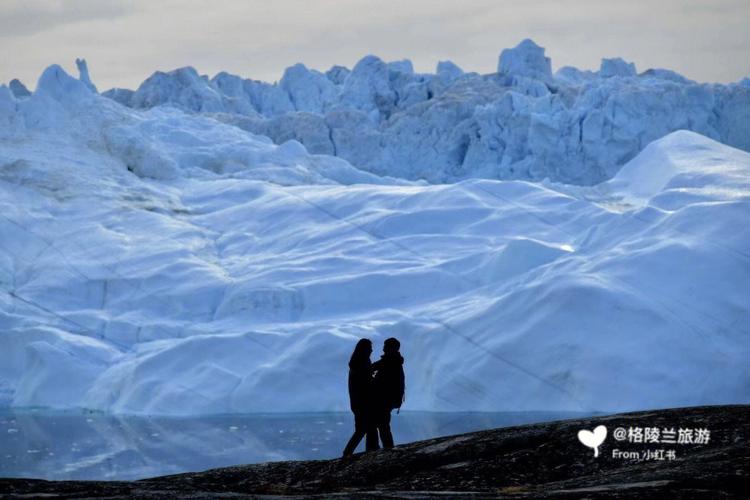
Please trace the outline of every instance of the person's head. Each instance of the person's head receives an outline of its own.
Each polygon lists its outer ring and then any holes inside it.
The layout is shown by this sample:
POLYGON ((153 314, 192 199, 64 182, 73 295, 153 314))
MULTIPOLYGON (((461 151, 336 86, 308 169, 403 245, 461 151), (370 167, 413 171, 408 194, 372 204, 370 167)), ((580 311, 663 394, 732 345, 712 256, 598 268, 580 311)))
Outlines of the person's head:
POLYGON ((365 360, 369 361, 370 354, 372 353, 372 342, 368 339, 363 338, 358 341, 353 352, 350 360, 350 364, 365 361, 365 360))
POLYGON ((400 342, 395 338, 389 338, 384 341, 383 348, 384 353, 388 354, 389 353, 398 353, 400 348, 400 342))

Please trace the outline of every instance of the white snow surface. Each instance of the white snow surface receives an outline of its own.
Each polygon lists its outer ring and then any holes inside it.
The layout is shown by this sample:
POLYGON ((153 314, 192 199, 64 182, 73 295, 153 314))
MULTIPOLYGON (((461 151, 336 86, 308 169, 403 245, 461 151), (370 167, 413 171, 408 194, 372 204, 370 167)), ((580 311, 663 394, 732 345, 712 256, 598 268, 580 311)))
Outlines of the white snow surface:
POLYGON ((103 94, 136 109, 167 105, 195 113, 213 113, 226 122, 271 138, 276 144, 295 138, 311 152, 339 156, 359 168, 377 174, 436 183, 453 182, 472 178, 542 180, 591 185, 607 180, 651 142, 679 129, 691 130, 731 146, 750 152, 750 86, 741 82, 726 85, 697 83, 666 69, 648 69, 638 75, 635 65, 620 58, 604 58, 598 71, 583 71, 566 66, 553 74, 551 61, 544 49, 529 39, 501 52, 496 74, 465 73, 450 61, 440 61, 435 74, 415 73, 409 60, 388 63, 371 54, 362 59, 350 70, 337 66, 323 73, 299 64, 287 69, 278 83, 266 83, 222 72, 210 79, 190 67, 154 74, 133 91, 114 89, 103 94))
MULTIPOLYGON (((442 185, 417 184, 362 172, 337 157, 311 155, 295 140, 280 145, 209 117, 162 106, 137 111, 93 93, 90 87, 53 65, 44 72, 33 95, 17 99, 8 87, 0 86, 0 405, 91 408, 118 413, 180 414, 348 410, 347 361, 358 338, 368 337, 378 346, 391 335, 401 339, 407 380, 406 410, 623 410, 690 405, 750 402, 750 231, 750 155, 692 132, 679 130, 651 143, 609 181, 592 187, 478 179, 442 185)), ((370 59, 344 78, 350 90, 361 84, 354 73, 388 74, 376 59, 370 59)), ((325 107, 326 84, 307 87, 296 101, 325 107)), ((380 118, 352 96, 364 122, 380 118)), ((444 64, 446 80, 464 78, 458 68, 444 64)), ((527 98, 510 91, 502 101, 513 103, 527 98)))

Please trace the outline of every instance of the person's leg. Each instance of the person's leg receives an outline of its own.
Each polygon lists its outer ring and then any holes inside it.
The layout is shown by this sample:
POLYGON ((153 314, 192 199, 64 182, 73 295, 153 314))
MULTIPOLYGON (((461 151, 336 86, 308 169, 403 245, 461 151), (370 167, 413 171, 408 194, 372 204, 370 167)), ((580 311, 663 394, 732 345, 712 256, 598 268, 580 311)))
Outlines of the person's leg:
POLYGON ((384 448, 392 448, 394 445, 393 438, 390 427, 391 413, 390 409, 383 411, 378 424, 378 428, 381 440, 384 448))
POLYGON ((374 451, 380 449, 378 441, 378 435, 377 428, 375 420, 371 417, 367 425, 366 434, 366 451, 374 451))
POLYGON ((353 434, 347 444, 343 452, 343 456, 347 456, 352 455, 354 451, 359 444, 362 439, 365 435, 367 431, 367 427, 364 420, 362 415, 355 413, 355 429, 353 434))
POLYGON ((359 430, 355 430, 355 431, 348 442, 343 452, 343 456, 347 456, 352 455, 354 451, 359 444, 362 438, 364 437, 365 433, 359 430))
POLYGON ((378 440, 377 423, 379 417, 377 407, 371 404, 364 413, 363 416, 363 424, 365 425, 366 439, 366 451, 374 451, 380 449, 378 440))

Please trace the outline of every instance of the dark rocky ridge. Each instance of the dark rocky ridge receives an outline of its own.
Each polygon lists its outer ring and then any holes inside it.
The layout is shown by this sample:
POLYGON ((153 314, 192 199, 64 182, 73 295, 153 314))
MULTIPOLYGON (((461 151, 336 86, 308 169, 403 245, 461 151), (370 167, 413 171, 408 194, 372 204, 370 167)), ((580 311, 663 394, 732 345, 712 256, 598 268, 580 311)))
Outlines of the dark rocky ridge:
POLYGON ((267 498, 271 497, 344 498, 647 498, 747 498, 750 494, 750 405, 732 405, 656 410, 504 428, 428 440, 343 459, 316 461, 279 462, 240 466, 154 478, 131 482, 75 481, 54 482, 29 479, 0 479, 0 498, 83 497, 131 498, 267 498), (615 440, 612 433, 617 427, 702 428, 711 431, 708 444, 646 444, 615 440), (578 442, 577 433, 582 429, 592 430, 599 425, 606 425, 608 433, 596 459, 592 450, 578 442), (612 457, 614 451, 675 450, 676 459, 638 461, 612 457))

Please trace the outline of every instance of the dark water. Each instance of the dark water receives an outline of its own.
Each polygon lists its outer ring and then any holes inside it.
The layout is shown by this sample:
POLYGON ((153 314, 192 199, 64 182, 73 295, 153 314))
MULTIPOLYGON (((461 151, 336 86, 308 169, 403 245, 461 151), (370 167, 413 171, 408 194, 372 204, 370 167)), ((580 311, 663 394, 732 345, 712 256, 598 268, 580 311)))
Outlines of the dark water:
MULTIPOLYGON (((339 456, 353 429, 353 418, 350 413, 267 414, 179 417, 116 416, 78 411, 18 410, 2 409, 0 413, 0 477, 30 477, 48 479, 133 479, 233 465, 270 461, 333 458, 339 456)), ((591 414, 550 412, 463 413, 393 412, 392 427, 396 444, 430 438, 491 428, 587 416, 591 414)))

